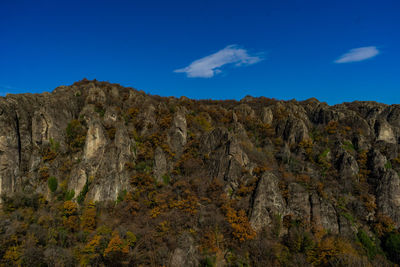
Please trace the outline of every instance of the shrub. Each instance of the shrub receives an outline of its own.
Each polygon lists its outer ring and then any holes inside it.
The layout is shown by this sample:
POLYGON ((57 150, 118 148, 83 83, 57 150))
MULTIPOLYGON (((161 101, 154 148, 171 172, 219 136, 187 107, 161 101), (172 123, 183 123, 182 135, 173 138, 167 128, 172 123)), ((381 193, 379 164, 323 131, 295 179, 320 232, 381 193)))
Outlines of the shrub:
POLYGON ((170 183, 170 179, 171 179, 169 175, 168 174, 164 174, 162 177, 164 184, 167 185, 170 183))
POLYGON ((95 112, 96 112, 101 116, 99 117, 104 117, 105 113, 105 110, 103 106, 101 105, 103 104, 97 103, 95 105, 95 112))
POLYGON ((60 145, 61 144, 57 141, 53 141, 55 140, 52 138, 49 139, 50 145, 50 149, 55 152, 58 152, 60 145))
POLYGON ((378 252, 378 250, 374 242, 370 238, 364 230, 360 229, 357 234, 357 237, 360 242, 363 246, 366 251, 367 255, 369 259, 373 259, 378 252))
POLYGON ((39 170, 39 175, 41 179, 45 180, 49 178, 49 167, 45 166, 42 166, 39 170))
POLYGON ((78 120, 73 120, 67 125, 66 132, 66 142, 73 151, 76 151, 83 147, 85 143, 86 135, 86 129, 82 122, 78 120))
POLYGON ((77 198, 77 202, 80 204, 82 204, 89 189, 89 181, 87 180, 83 188, 79 194, 77 198))
POLYGON ((256 233, 251 226, 247 216, 244 210, 242 209, 238 211, 234 210, 229 204, 223 206, 223 210, 225 211, 225 217, 227 221, 230 225, 232 229, 232 235, 236 238, 241 242, 248 240, 254 239, 256 237, 256 233))
POLYGON ((49 177, 48 180, 48 186, 52 193, 53 191, 53 193, 57 190, 58 184, 57 178, 56 178, 52 176, 53 177, 49 177))
POLYGON ((127 193, 127 190, 121 190, 123 191, 119 191, 118 194, 116 202, 117 204, 123 201, 127 193))
POLYGON ((325 131, 329 134, 336 134, 338 126, 338 122, 336 121, 330 121, 325 128, 325 131))
POLYGON ((64 196, 64 200, 67 201, 72 200, 75 195, 75 193, 74 189, 69 190, 65 191, 64 196))
POLYGON ((91 202, 91 203, 88 204, 83 213, 81 219, 81 225, 83 230, 90 231, 95 229, 96 225, 96 216, 97 212, 95 204, 91 202))
POLYGON ((388 255, 391 260, 398 264, 400 263, 400 234, 393 232, 387 235, 384 245, 385 249, 388 255))
POLYGON ((392 169, 392 165, 390 161, 387 161, 384 166, 386 170, 391 169, 392 169))
POLYGON ((347 141, 344 141, 343 144, 343 148, 348 151, 350 152, 355 151, 355 147, 354 146, 351 142, 347 141))
POLYGON ((129 252, 129 248, 125 241, 124 243, 123 241, 120 237, 118 233, 114 232, 112 238, 109 243, 103 254, 106 259, 116 264, 119 262, 123 261, 125 259, 129 252))

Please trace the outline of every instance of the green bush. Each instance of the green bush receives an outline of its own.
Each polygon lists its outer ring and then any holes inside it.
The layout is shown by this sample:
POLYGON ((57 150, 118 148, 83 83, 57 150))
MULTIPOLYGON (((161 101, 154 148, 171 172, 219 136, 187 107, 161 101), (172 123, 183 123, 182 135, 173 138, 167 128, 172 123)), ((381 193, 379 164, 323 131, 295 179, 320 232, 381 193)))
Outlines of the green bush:
POLYGON ((400 234, 398 233, 389 233, 387 237, 384 244, 385 250, 387 253, 389 258, 393 261, 398 264, 400 264, 400 234))
POLYGON ((123 190, 119 192, 117 198, 116 202, 119 203, 123 201, 124 200, 127 193, 127 190, 123 190))
POLYGON ((344 141, 343 144, 343 148, 350 152, 355 151, 355 147, 354 146, 351 142, 347 141, 344 141))
POLYGON ((370 259, 373 259, 379 251, 374 241, 370 239, 370 238, 367 233, 363 230, 359 230, 357 234, 357 237, 360 242, 363 246, 366 251, 367 255, 370 259))
POLYGON ((50 149, 55 152, 58 152, 60 147, 60 143, 56 141, 52 138, 49 139, 50 145, 50 149))
POLYGON ((170 183, 170 179, 171 179, 169 175, 168 174, 164 174, 162 177, 164 184, 167 185, 170 183))
POLYGON ((64 201, 67 201, 72 200, 75 195, 75 192, 73 188, 72 190, 66 191, 64 194, 64 201))
POLYGON ((48 180, 48 186, 50 190, 50 191, 54 193, 57 190, 58 184, 57 178, 56 178, 52 176, 53 177, 49 177, 48 180))
POLYGON ((84 200, 89 189, 89 181, 86 181, 86 182, 82 190, 79 194, 77 198, 77 202, 80 204, 82 204, 84 200))
POLYGON ((392 169, 392 166, 391 161, 388 160, 384 166, 386 170, 387 169, 388 171, 388 169, 392 169))

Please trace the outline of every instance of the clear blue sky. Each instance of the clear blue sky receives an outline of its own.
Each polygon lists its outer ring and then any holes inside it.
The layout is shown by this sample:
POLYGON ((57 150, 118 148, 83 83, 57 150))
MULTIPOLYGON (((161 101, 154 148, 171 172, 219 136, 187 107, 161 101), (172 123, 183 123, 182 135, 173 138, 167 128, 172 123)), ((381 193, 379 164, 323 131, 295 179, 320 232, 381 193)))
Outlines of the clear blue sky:
POLYGON ((301 100, 314 97, 332 104, 356 100, 373 100, 386 103, 400 103, 400 0, 326 1, 317 0, 235 1, 202 0, 182 1, 73 1, 44 1, 0 0, 0 94, 10 93, 50 91, 60 85, 68 85, 83 78, 103 80, 141 89, 152 94, 180 96, 185 95, 192 98, 239 99, 248 95, 301 100))

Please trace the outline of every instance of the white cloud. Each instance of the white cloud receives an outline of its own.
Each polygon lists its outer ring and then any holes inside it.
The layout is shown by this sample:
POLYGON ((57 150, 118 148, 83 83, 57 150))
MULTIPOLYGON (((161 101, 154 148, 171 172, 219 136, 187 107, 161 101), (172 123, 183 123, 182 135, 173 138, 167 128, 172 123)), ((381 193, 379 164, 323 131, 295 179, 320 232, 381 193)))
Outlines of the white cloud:
POLYGON ((366 47, 363 47, 351 49, 350 51, 342 55, 342 56, 333 62, 337 63, 345 63, 361 61, 374 57, 379 54, 379 50, 374 46, 370 46, 366 47))
POLYGON ((230 45, 215 53, 210 55, 194 61, 188 66, 184 68, 180 69, 174 70, 174 72, 179 73, 186 73, 187 77, 191 77, 210 78, 217 74, 222 72, 221 67, 228 64, 233 64, 238 67, 238 66, 249 65, 254 64, 264 59, 258 56, 250 56, 246 50, 235 45, 230 45))

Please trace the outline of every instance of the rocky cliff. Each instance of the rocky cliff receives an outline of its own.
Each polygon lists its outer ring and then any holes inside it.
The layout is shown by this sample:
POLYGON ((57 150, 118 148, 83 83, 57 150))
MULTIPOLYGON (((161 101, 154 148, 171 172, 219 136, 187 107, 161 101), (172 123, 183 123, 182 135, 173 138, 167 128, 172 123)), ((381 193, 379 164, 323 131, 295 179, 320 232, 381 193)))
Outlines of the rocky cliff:
POLYGON ((83 80, 72 85, 58 87, 52 93, 9 95, 0 99, 0 191, 2 195, 3 219, 0 229, 3 236, 1 251, 3 263, 26 264, 27 245, 22 240, 31 233, 38 240, 33 247, 41 251, 46 265, 107 265, 113 258, 120 265, 134 264, 181 266, 213 265, 222 266, 250 265, 254 266, 279 265, 326 265, 379 266, 399 263, 400 243, 400 181, 399 176, 400 106, 380 104, 375 102, 354 102, 331 106, 314 99, 303 101, 279 101, 274 99, 246 97, 240 101, 220 101, 154 96, 129 88, 103 82, 83 80), (52 246, 27 228, 23 233, 15 234, 14 213, 28 208, 33 209, 29 225, 59 232, 63 229, 72 240, 68 245, 60 245, 58 236, 52 246), (44 209, 49 213, 54 205, 61 219, 50 226, 39 222, 44 209), (92 227, 83 227, 90 206, 95 209, 92 227), (52 257, 58 247, 69 255, 68 261, 52 257), (105 244, 102 249, 85 252, 98 238, 105 244), (116 241, 120 245, 120 252, 110 248, 116 241), (101 231, 106 226, 111 229, 108 236, 101 231), (85 238, 72 239, 78 233, 84 233, 85 238), (32 196, 37 196, 38 204, 32 205, 32 196), (128 245, 132 232, 136 241, 128 245), (81 248, 79 253, 72 253, 74 248, 81 248), (21 199, 29 199, 21 204, 21 199))

